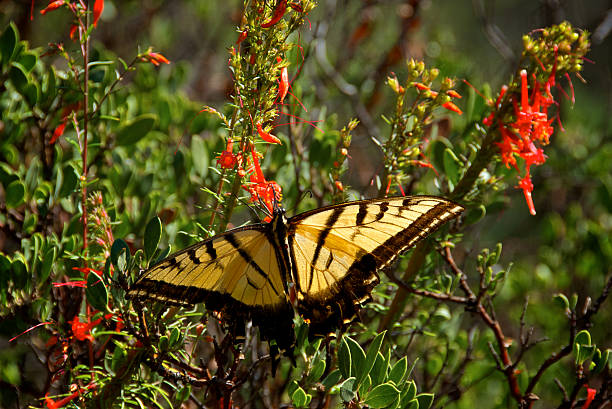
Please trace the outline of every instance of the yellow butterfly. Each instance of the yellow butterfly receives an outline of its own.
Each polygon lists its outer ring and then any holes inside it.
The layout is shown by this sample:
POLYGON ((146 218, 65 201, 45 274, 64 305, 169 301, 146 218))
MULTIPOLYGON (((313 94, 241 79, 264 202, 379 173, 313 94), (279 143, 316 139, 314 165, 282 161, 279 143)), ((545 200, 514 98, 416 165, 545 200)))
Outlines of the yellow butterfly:
POLYGON ((348 323, 363 304, 370 300, 371 291, 379 281, 377 271, 388 266, 401 254, 446 222, 457 217, 463 210, 462 206, 442 198, 431 196, 409 196, 355 201, 314 209, 287 219, 283 209, 276 209, 270 223, 251 225, 230 230, 191 246, 170 256, 145 272, 130 289, 128 297, 151 299, 175 305, 188 305, 204 302, 209 310, 221 312, 227 322, 240 322, 249 318, 259 327, 261 336, 266 339, 275 339, 280 348, 290 348, 294 340, 292 325, 294 313, 290 300, 288 283, 292 282, 297 310, 310 324, 310 334, 326 334, 348 323))

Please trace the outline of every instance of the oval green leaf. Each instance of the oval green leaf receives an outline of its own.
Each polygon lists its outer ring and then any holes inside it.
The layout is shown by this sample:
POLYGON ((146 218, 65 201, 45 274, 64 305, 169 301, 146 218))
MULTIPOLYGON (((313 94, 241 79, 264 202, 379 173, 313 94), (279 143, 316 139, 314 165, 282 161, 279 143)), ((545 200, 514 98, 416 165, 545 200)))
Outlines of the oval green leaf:
POLYGON ((124 146, 133 145, 146 136, 153 127, 156 121, 156 116, 152 114, 146 114, 136 118, 126 125, 122 127, 117 131, 116 142, 116 146, 124 146))
POLYGON ((9 209, 14 208, 24 203, 25 199, 25 185, 19 180, 15 180, 7 186, 5 194, 6 194, 6 207, 9 209))
POLYGON ((155 253, 159 244, 161 237, 161 229, 162 231, 161 221, 158 216, 154 216, 148 223, 145 229, 144 244, 144 249, 146 260, 149 261, 151 260, 155 253))
POLYGON ((364 402, 367 405, 372 408, 383 408, 393 403, 394 401, 399 399, 400 392, 393 384, 389 383, 384 383, 373 388, 367 396, 364 402))
POLYGON ((103 311, 107 311, 108 296, 108 292, 106 287, 100 276, 96 273, 91 270, 87 278, 87 282, 86 295, 88 303, 93 307, 98 310, 103 311))

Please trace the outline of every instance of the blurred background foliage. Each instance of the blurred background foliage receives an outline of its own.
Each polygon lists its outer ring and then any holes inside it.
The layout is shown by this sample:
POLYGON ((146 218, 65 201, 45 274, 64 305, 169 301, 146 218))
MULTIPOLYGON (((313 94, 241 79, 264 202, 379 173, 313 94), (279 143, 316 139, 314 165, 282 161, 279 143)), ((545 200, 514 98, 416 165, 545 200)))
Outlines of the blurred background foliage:
MULTIPOLYGON (((441 70, 441 75, 464 79, 491 97, 515 70, 523 33, 565 20, 592 33, 592 50, 581 74, 586 84, 573 77, 576 105, 561 98, 560 115, 565 132, 556 131, 546 152, 549 161, 533 171, 536 216, 530 216, 512 176, 496 202, 487 206, 487 217, 466 232, 461 250, 468 265, 481 248, 504 244, 500 265, 514 264, 497 301, 498 321, 508 324, 519 322, 524 297, 530 299, 525 321, 536 328, 535 338, 549 337, 527 353, 525 360, 533 362, 559 349, 566 336, 567 322, 553 300, 554 293, 578 294, 578 305, 599 294, 612 265, 612 99, 610 3, 602 0, 554 2, 513 0, 460 2, 442 1, 350 1, 324 0, 309 16, 311 26, 299 32, 305 60, 297 72, 297 50, 289 72, 293 93, 301 98, 308 112, 292 106, 296 113, 317 124, 328 136, 356 116, 362 123, 354 132, 345 184, 351 186, 350 198, 375 196, 378 187, 370 183, 381 162, 371 138, 390 132, 380 114, 393 111, 394 95, 384 84, 391 71, 404 78, 407 58, 422 59, 441 70)), ((111 62, 92 67, 92 93, 101 98, 110 81, 117 56, 131 62, 137 52, 153 46, 173 63, 156 68, 147 64, 130 73, 111 96, 114 112, 96 124, 90 155, 96 184, 116 200, 109 205, 114 237, 125 238, 130 245, 141 249, 146 223, 158 213, 166 232, 162 239, 177 249, 184 248, 210 219, 211 197, 201 187, 214 188, 214 156, 224 149, 225 127, 211 115, 197 115, 204 104, 222 109, 232 85, 227 65, 228 49, 235 42, 242 9, 241 1, 107 1, 92 46, 93 59, 111 62), (119 112, 121 123, 111 118, 119 112)), ((49 66, 66 71, 66 62, 55 54, 44 55, 26 74, 37 78, 38 95, 29 108, 3 100, 0 127, 3 166, 0 170, 0 250, 9 257, 25 246, 22 240, 31 241, 40 255, 36 268, 16 257, 0 279, 8 282, 8 271, 20 273, 27 282, 28 272, 45 275, 59 252, 78 252, 78 211, 68 199, 78 188, 79 150, 70 148, 75 132, 69 128, 56 147, 44 143, 58 123, 44 123, 23 113, 31 111, 47 114, 59 109, 45 93, 52 75, 66 102, 79 98, 49 66), (66 239, 57 248, 41 235, 31 234, 38 231, 63 232, 66 239), (33 206, 20 219, 13 210, 25 202, 33 206), (51 168, 45 158, 55 148, 56 165, 51 168)), ((427 334, 412 343, 408 351, 409 359, 421 358, 413 375, 420 389, 438 393, 453 382, 437 375, 441 367, 456 365, 469 336, 478 340, 461 382, 463 397, 446 407, 513 407, 505 398, 502 376, 487 359, 489 335, 470 330, 469 317, 452 316, 448 309, 431 300, 414 301, 411 314, 435 309, 441 320, 428 320, 427 334)), ((15 404, 11 385, 17 385, 26 395, 35 396, 46 380, 36 377, 41 365, 24 344, 7 346, 7 339, 35 324, 23 309, 29 296, 26 291, 0 314, 0 406, 15 404)), ((30 48, 45 51, 50 43, 63 43, 67 50, 76 46, 68 37, 70 17, 64 10, 42 16, 38 12, 44 2, 35 2, 34 20, 30 19, 30 1, 0 1, 0 26, 3 30, 11 20, 30 48)), ((486 104, 464 83, 459 88, 464 115, 441 117, 429 130, 436 138, 458 138, 471 122, 481 120, 486 104)), ((267 155, 263 166, 276 176, 289 200, 295 200, 295 180, 285 144, 267 155)), ((595 344, 610 348, 612 311, 608 300, 591 331, 595 344)), ((558 401, 552 375, 537 391, 546 407, 558 401)), ((570 382, 574 374, 560 363, 551 370, 563 382, 570 382)), ((309 142, 323 139, 311 126, 301 128, 309 142)), ((323 159, 321 169, 331 165, 337 135, 323 159)), ((35 305, 43 321, 57 305, 35 305)), ((56 290, 47 285, 21 286, 39 294, 56 290)), ((316 198, 302 201, 300 211, 324 203, 316 198)), ((234 216, 235 226, 251 218, 247 210, 234 216)), ((1 80, 19 81, 4 66, 1 80)), ((275 133, 286 140, 288 131, 282 127, 275 133)), ((507 336, 518 337, 517 325, 507 336)), ((434 151, 429 158, 437 165, 434 151)))

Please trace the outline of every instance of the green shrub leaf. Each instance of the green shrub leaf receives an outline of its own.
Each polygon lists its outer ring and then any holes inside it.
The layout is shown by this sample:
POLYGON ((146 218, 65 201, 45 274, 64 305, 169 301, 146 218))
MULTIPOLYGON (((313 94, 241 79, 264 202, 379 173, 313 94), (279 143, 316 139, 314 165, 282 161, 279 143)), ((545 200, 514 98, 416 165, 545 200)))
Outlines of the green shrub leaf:
POLYGON ((146 136, 153 127, 156 120, 156 116, 152 114, 146 114, 136 118, 126 125, 122 127, 117 131, 116 142, 116 146, 124 146, 133 145, 146 136))
POLYGON ((383 408, 391 404, 400 397, 400 392, 393 384, 389 383, 385 383, 375 387, 370 391, 365 399, 364 403, 372 408, 383 408))
POLYGON ((155 253, 159 244, 161 237, 161 229, 162 231, 161 220, 156 216, 150 220, 145 229, 144 242, 144 249, 146 260, 149 261, 151 260, 155 253))
POLYGON ((96 309, 102 311, 107 311, 108 296, 108 292, 106 286, 101 277, 96 273, 90 270, 87 280, 86 296, 89 304, 96 309))
POLYGON ((15 180, 9 184, 6 189, 6 207, 10 209, 10 208, 14 208, 24 203, 25 199, 25 185, 19 180, 15 180))
POLYGON ((0 38, 0 57, 2 65, 6 66, 10 60, 14 52, 18 39, 18 31, 15 25, 11 22, 7 27, 0 38))

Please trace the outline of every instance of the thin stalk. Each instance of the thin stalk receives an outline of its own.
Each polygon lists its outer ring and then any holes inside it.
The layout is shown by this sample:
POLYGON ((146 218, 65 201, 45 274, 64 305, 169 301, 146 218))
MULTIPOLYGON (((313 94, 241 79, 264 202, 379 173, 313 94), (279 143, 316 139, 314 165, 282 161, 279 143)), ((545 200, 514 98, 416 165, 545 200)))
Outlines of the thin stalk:
MULTIPOLYGON (((81 48, 83 57, 84 69, 84 76, 83 99, 84 104, 83 111, 83 137, 82 160, 83 169, 81 179, 81 191, 83 234, 83 255, 85 259, 85 266, 87 265, 86 254, 88 246, 87 232, 87 180, 88 166, 87 162, 88 142, 88 124, 89 86, 88 82, 89 72, 88 62, 89 54, 89 35, 85 29, 84 33, 85 37, 85 42, 81 44, 81 48)), ((87 0, 86 5, 86 21, 85 28, 89 27, 90 14, 89 11, 89 3, 87 0)))

